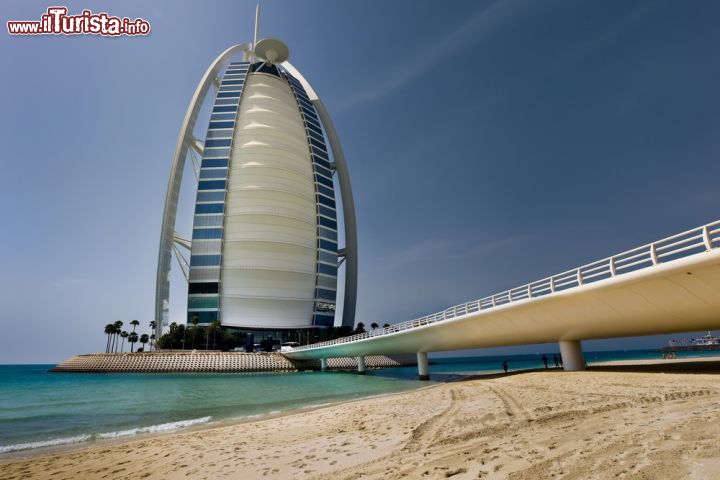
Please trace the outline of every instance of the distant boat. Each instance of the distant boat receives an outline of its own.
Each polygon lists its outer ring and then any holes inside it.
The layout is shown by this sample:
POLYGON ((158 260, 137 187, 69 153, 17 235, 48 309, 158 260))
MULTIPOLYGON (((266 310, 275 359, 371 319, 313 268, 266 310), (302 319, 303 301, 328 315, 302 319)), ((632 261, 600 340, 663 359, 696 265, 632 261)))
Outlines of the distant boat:
POLYGON ((668 341, 668 345, 661 350, 711 350, 720 349, 720 338, 713 336, 711 332, 706 333, 708 334, 695 338, 688 338, 675 340, 675 339, 668 341))

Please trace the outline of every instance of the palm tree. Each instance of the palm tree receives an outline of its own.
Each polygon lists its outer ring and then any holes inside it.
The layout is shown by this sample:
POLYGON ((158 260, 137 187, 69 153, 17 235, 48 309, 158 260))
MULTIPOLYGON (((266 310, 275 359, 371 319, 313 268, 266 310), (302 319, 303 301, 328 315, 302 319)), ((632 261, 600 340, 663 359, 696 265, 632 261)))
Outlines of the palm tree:
POLYGON ((121 336, 123 340, 122 339, 121 350, 121 354, 124 350, 124 342, 125 340, 129 335, 127 331, 122 331, 120 335, 121 336))
POLYGON ((356 325, 355 332, 353 333, 357 334, 364 333, 365 331, 365 326, 363 322, 360 322, 356 325))
POLYGON ((145 344, 148 343, 148 342, 150 338, 149 338, 148 334, 142 334, 140 337, 139 341, 143 346, 143 352, 145 348, 145 344))
POLYGON ((110 348, 111 336, 114 332, 114 325, 112 324, 106 324, 104 331, 107 336, 106 349, 106 353, 110 353, 110 348))
POLYGON ((389 323, 385 323, 383 326, 383 328, 389 328, 390 326, 390 324, 389 323))
POLYGON ((377 323, 374 322, 370 325, 373 330, 374 330, 380 327, 379 326, 377 323))
POLYGON ((218 320, 214 320, 211 324, 211 326, 213 334, 213 350, 217 349, 216 348, 216 334, 217 328, 218 330, 220 326, 220 322, 218 320))
POLYGON ((128 339, 128 340, 131 345, 131 353, 135 352, 134 351, 134 342, 135 344, 138 340, 138 334, 134 332, 133 332, 129 334, 128 339))
POLYGON ((149 325, 151 330, 151 334, 150 338, 151 342, 150 343, 150 351, 154 350, 153 349, 153 341, 155 337, 156 322, 154 320, 149 322, 149 325))
POLYGON ((199 316, 197 314, 193 314, 191 318, 191 322, 193 326, 192 338, 191 347, 193 350, 195 347, 195 339, 196 337, 199 320, 199 316))
POLYGON ((129 323, 132 325, 133 325, 133 332, 134 334, 136 327, 141 323, 138 320, 133 320, 129 323))
POLYGON ((115 328, 114 331, 115 336, 114 341, 114 346, 113 350, 116 354, 117 348, 117 343, 118 335, 122 332, 121 328, 123 324, 123 322, 121 321, 117 321, 113 323, 115 328))
POLYGON ((170 349, 172 352, 174 341, 174 337, 175 329, 177 328, 177 324, 176 322, 172 322, 169 327, 170 327, 170 349))

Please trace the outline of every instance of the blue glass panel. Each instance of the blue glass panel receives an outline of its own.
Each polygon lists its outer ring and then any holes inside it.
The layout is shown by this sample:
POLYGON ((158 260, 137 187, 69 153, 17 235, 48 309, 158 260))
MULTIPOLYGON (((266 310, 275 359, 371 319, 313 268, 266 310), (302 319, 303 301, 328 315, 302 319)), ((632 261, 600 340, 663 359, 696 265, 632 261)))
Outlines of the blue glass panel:
POLYGON ((221 261, 221 255, 195 255, 191 257, 191 267, 198 266, 219 266, 221 261))
POLYGON ((221 86, 219 90, 221 92, 230 92, 228 91, 238 92, 242 89, 242 85, 224 85, 226 86, 221 86))
POLYGON ((313 316, 313 324, 318 326, 331 327, 334 325, 334 315, 327 315, 317 314, 313 316))
POLYGON ((237 105, 239 100, 236 98, 218 98, 220 99, 216 99, 215 104, 216 106, 221 105, 237 105))
POLYGON ((221 84, 222 86, 233 85, 241 85, 245 82, 243 80, 239 79, 237 80, 234 79, 230 80, 224 80, 221 84))
POLYGON ((330 207, 335 208, 335 202, 332 198, 328 198, 320 195, 317 198, 319 203, 330 207))
POLYGON ((218 320, 218 313, 216 309, 212 311, 206 311, 188 312, 187 318, 188 324, 192 325, 194 318, 197 318, 199 325, 206 325, 218 320))
POLYGON ((226 185, 226 181, 222 180, 213 180, 211 181, 200 181, 198 184, 198 190, 220 190, 225 189, 226 185))
POLYGON ((210 119, 211 121, 230 120, 234 120, 236 116, 236 113, 232 112, 234 113, 225 113, 213 114, 210 119))
POLYGON ((329 168, 329 158, 326 151, 311 147, 311 149, 313 156, 313 161, 317 162, 324 166, 325 168, 329 168), (326 165, 323 161, 327 163, 326 165))
POLYGON ((315 179, 320 183, 330 188, 334 188, 334 185, 332 180, 326 177, 319 175, 315 175, 315 179))
POLYGON ((333 189, 330 189, 322 185, 316 185, 317 190, 318 192, 331 197, 335 195, 333 189))
POLYGON ((320 298, 328 300, 332 300, 334 301, 336 297, 336 292, 331 290, 317 288, 317 294, 316 298, 320 298))
POLYGON ((228 164, 228 159, 226 158, 224 159, 203 159, 201 166, 202 168, 209 167, 209 168, 214 167, 226 167, 228 164))
POLYGON ((240 92, 238 91, 236 92, 219 92, 217 96, 219 98, 236 98, 240 96, 240 92))
POLYGON ((204 149, 203 154, 203 158, 225 158, 229 157, 230 149, 225 147, 221 148, 208 148, 204 149))
POLYGON ((229 105, 230 106, 217 106, 213 108, 213 112, 215 113, 220 112, 233 112, 237 111, 237 106, 233 106, 229 105))
POLYGON ((206 140, 204 144, 205 148, 212 147, 227 147, 231 145, 232 140, 230 139, 209 139, 211 140, 206 140))
POLYGON ((337 267, 324 264, 318 264, 318 272, 321 273, 333 276, 337 276, 337 267))
POLYGON ((191 282, 188 286, 188 292, 190 295, 195 294, 217 294, 219 290, 219 282, 191 282))
POLYGON ((324 142, 319 141, 314 138, 310 137, 309 139, 311 144, 320 149, 326 150, 324 149, 326 148, 324 142))
POLYGON ((197 201, 199 202, 220 201, 224 201, 225 197, 225 191, 204 191, 202 192, 198 192, 197 197, 197 201))
POLYGON ((321 214, 329 217, 335 219, 337 218, 335 209, 331 209, 322 205, 318 205, 318 212, 321 214))
POLYGON ((209 128, 212 129, 233 128, 234 128, 235 123, 231 121, 221 121, 219 122, 212 122, 209 124, 209 128))
POLYGON ((337 243, 326 240, 320 239, 319 241, 318 239, 318 244, 319 248, 335 252, 337 251, 337 243))
POLYGON ((194 239, 218 239, 222 238, 223 229, 219 228, 208 228, 204 229, 194 229, 192 237, 194 239))
POLYGON ((200 174, 200 179, 227 179, 227 171, 226 167, 221 169, 201 169, 200 174))
POLYGON ((197 204, 195 208, 195 214, 214 213, 223 213, 224 209, 224 203, 214 203, 212 204, 197 204))
POLYGON ((316 173, 321 174, 330 178, 332 178, 333 174, 331 170, 323 167, 319 164, 315 164, 314 166, 316 173))
POLYGON ((319 227, 319 235, 321 239, 324 239, 329 240, 333 242, 337 242, 337 232, 323 227, 319 227))
MULTIPOLYGON (((194 218, 194 227, 213 226, 222 226, 224 219, 224 215, 220 214, 221 215, 196 215, 194 218)), ((223 192, 217 192, 220 193, 225 193, 223 192)))

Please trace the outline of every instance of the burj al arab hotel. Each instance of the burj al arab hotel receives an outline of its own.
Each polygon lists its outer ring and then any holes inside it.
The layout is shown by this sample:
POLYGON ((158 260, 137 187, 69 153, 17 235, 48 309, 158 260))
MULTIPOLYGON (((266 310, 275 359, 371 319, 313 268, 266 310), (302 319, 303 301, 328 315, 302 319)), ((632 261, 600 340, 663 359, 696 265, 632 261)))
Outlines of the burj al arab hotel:
POLYGON ((158 337, 170 319, 170 271, 173 255, 177 257, 187 281, 187 322, 205 325, 217 320, 225 328, 279 334, 333 326, 335 321, 339 266, 345 263, 343 311, 337 315, 343 326, 353 326, 357 285, 357 249, 355 211, 347 166, 337 134, 322 101, 304 77, 288 62, 289 50, 280 40, 270 38, 229 47, 212 62, 196 89, 182 123, 173 158, 164 208, 157 273, 155 318, 158 337), (197 189, 191 240, 175 233, 179 195, 187 156, 196 159, 197 189), (205 99, 214 98, 205 140, 194 138, 195 123, 205 99), (338 247, 338 212, 341 208, 345 246, 338 247))

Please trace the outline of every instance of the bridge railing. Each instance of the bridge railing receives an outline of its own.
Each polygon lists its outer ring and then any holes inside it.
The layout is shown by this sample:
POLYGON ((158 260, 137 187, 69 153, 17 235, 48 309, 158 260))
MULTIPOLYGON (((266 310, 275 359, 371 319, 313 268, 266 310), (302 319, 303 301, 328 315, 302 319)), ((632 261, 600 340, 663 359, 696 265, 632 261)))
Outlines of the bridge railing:
POLYGON ((445 320, 514 302, 549 295, 562 291, 671 261, 716 248, 720 248, 720 220, 663 239, 652 243, 617 254, 534 282, 483 298, 452 307, 437 313, 358 334, 294 348, 295 351, 334 345, 390 334, 439 322, 445 320))

